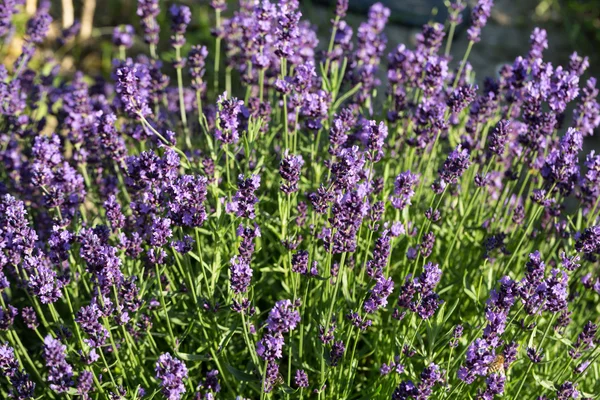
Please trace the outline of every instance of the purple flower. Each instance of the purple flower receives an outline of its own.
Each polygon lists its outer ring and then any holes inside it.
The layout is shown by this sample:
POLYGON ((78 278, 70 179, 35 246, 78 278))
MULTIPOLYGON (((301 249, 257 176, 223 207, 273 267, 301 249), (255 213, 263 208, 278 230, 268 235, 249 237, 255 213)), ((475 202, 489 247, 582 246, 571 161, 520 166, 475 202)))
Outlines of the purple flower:
POLYGON ((141 24, 144 34, 144 38, 145 42, 151 45, 157 45, 159 40, 160 25, 158 23, 156 19, 160 12, 159 0, 138 0, 137 14, 141 19, 141 24))
POLYGON ((423 369, 420 376, 421 380, 418 386, 418 390, 419 392, 417 398, 419 400, 424 400, 428 399, 431 395, 433 391, 433 386, 437 384, 443 382, 443 375, 441 370, 439 366, 433 363, 423 369))
POLYGON ((239 119, 243 102, 238 100, 237 98, 227 98, 227 94, 225 91, 217 100, 219 110, 217 115, 218 121, 218 127, 215 134, 216 139, 220 141, 225 145, 239 142, 239 119))
POLYGON ((383 271, 387 264, 391 249, 391 238, 389 234, 389 230, 385 229, 380 236, 376 241, 373 251, 373 256, 371 260, 367 261, 366 266, 367 275, 372 278, 376 278, 382 276, 383 271))
POLYGON ((34 398, 35 384, 25 372, 20 369, 19 361, 17 359, 15 355, 14 349, 7 344, 2 344, 0 347, 0 375, 8 378, 10 382, 11 390, 8 397, 20 400, 30 399, 34 398))
POLYGON ((41 43, 45 39, 50 25, 52 21, 52 17, 48 14, 47 10, 40 8, 36 14, 32 18, 27 21, 26 34, 31 42, 36 43, 41 43))
POLYGON ((341 341, 336 341, 332 346, 330 353, 330 365, 335 367, 343 357, 345 352, 345 347, 344 342, 340 340, 341 341))
POLYGON ((411 198, 415 195, 414 189, 419 180, 418 175, 414 174, 409 171, 401 173, 396 177, 394 184, 394 195, 389 198, 391 202, 394 207, 402 211, 406 206, 411 205, 411 198))
POLYGON ((363 126, 363 130, 367 131, 368 145, 368 150, 367 157, 374 163, 379 161, 383 156, 383 147, 386 139, 388 135, 388 129, 385 123, 381 121, 378 126, 375 121, 369 121, 363 126))
POLYGON ((469 40, 473 42, 479 42, 481 33, 481 29, 487 24, 487 21, 491 13, 491 10, 493 6, 493 0, 479 0, 476 6, 473 7, 471 19, 472 19, 472 26, 468 29, 467 34, 469 40))
POLYGON ((163 191, 166 198, 168 194, 168 201, 169 217, 177 224, 181 226, 194 227, 198 227, 202 226, 207 217, 204 204, 207 194, 207 187, 208 181, 206 177, 198 175, 181 175, 163 191))
POLYGON ((279 172, 284 182, 281 183, 280 190, 287 194, 295 193, 298 189, 298 184, 301 174, 301 169, 304 164, 304 161, 301 155, 291 155, 287 150, 283 158, 280 163, 279 172))
POLYGON ((308 376, 304 370, 300 369, 298 369, 297 371, 296 369, 295 377, 294 381, 297 387, 304 388, 308 388, 309 384, 308 376))
POLYGON ((122 25, 114 28, 113 31, 112 41, 115 46, 121 47, 121 46, 127 49, 131 48, 133 44, 133 38, 135 33, 134 28, 130 25, 122 25))
POLYGON ((150 82, 150 76, 147 69, 143 64, 133 63, 129 59, 128 61, 116 69, 116 79, 115 90, 118 96, 119 101, 124 110, 132 116, 136 116, 139 112, 140 116, 146 117, 152 114, 151 110, 148 103, 148 89, 150 82))
POLYGON ((92 391, 94 383, 93 380, 93 373, 89 371, 85 370, 80 373, 78 379, 76 387, 78 393, 82 398, 86 399, 90 399, 88 393, 92 391))
POLYGON ((468 150, 463 148, 460 144, 449 155, 439 172, 439 180, 437 185, 434 184, 434 189, 437 194, 440 194, 447 185, 456 183, 458 179, 470 165, 469 154, 468 150))
POLYGON ((450 347, 455 348, 458 346, 459 340, 462 337, 464 329, 462 325, 456 325, 453 331, 453 335, 451 340, 449 344, 450 344, 450 347))
POLYGON ((415 398, 419 395, 419 391, 412 381, 402 381, 394 391, 392 395, 392 400, 407 400, 415 398))
POLYGON ((464 109, 471 103, 472 103, 476 96, 477 86, 469 85, 458 86, 448 97, 447 102, 448 106, 453 113, 458 114, 464 109))
POLYGON ((48 381, 50 384, 50 388, 58 393, 66 392, 73 384, 73 371, 71 365, 66 360, 66 351, 67 347, 61 343, 58 339, 53 338, 51 335, 47 335, 44 339, 44 358, 46 362, 46 366, 49 368, 48 381))
POLYGON ((597 101, 597 99, 599 92, 596 86, 597 80, 592 77, 586 81, 586 85, 582 90, 582 95, 580 100, 573 113, 573 119, 575 122, 574 128, 579 131, 585 136, 589 136, 593 135, 594 131, 600 124, 600 105, 597 101))
POLYGON ((218 374, 219 376, 219 370, 215 369, 208 372, 207 373, 204 381, 199 384, 199 387, 204 388, 207 392, 204 398, 208 400, 209 399, 214 398, 212 393, 218 393, 222 390, 219 381, 218 374))
POLYGON ((273 334, 269 333, 265 334, 263 338, 257 343, 257 349, 256 349, 258 356, 265 360, 271 361, 282 358, 282 351, 284 344, 284 340, 283 336, 279 331, 273 334))
POLYGON ((579 398, 580 394, 576 388, 578 384, 567 381, 557 387, 557 400, 562 400, 575 399, 579 398))
POLYGON ((261 180, 259 175, 252 175, 248 178, 245 178, 241 173, 238 177, 238 189, 233 197, 231 202, 226 204, 226 209, 228 213, 235 213, 237 217, 254 219, 256 215, 256 209, 255 207, 259 200, 255 194, 256 190, 259 188, 261 180))
POLYGON ((392 278, 387 279, 383 276, 379 276, 376 281, 375 285, 370 291, 369 296, 365 302, 363 308, 365 312, 370 314, 375 313, 378 309, 386 306, 388 302, 387 299, 392 293, 394 284, 392 278))
POLYGON ((267 329, 272 333, 286 333, 295 329, 300 320, 300 315, 298 311, 293 308, 295 308, 291 301, 286 299, 276 302, 274 307, 270 311, 267 321, 267 329))
POLYGON ((578 252, 583 253, 587 257, 593 260, 600 252, 600 225, 596 225, 585 229, 584 232, 578 235, 577 240, 575 244, 575 248, 578 252))
POLYGON ((495 396, 500 396, 504 393, 505 387, 506 378, 503 374, 493 373, 486 378, 486 387, 485 391, 481 394, 481 398, 486 399, 491 399, 493 400, 495 396))
POLYGON ((208 53, 206 46, 194 45, 190 50, 187 57, 188 61, 189 69, 192 80, 191 86, 197 91, 199 91, 201 94, 205 92, 206 85, 203 79, 205 72, 205 64, 208 53))
POLYGON ((541 350, 537 351, 533 348, 527 348, 526 354, 531 361, 532 363, 536 364, 541 362, 543 358, 543 354, 541 350))
MULTIPOLYGON (((18 13, 17 5, 20 4, 19 0, 5 0, 0 6, 0 37, 4 37, 8 35, 11 35, 14 30, 12 23, 12 19, 13 15, 18 13)), ((10 40, 10 37, 6 37, 5 40, 10 40)))
POLYGON ((528 56, 528 59, 534 62, 543 58, 543 51, 548 48, 547 34, 546 30, 536 27, 530 36, 530 48, 528 56))
POLYGON ((511 128, 509 120, 500 120, 496 125, 490 134, 488 148, 491 153, 499 157, 502 157, 505 151, 505 147, 508 139, 508 135, 511 133, 511 128))
POLYGON ((175 47, 182 47, 185 43, 185 34, 188 26, 191 21, 191 11, 188 6, 182 5, 173 4, 169 9, 169 13, 171 24, 171 28, 173 35, 171 38, 172 45, 175 47))
POLYGON ((309 253, 305 250, 300 250, 292 255, 291 262, 292 268, 291 266, 292 271, 300 274, 305 275, 308 273, 309 253))
POLYGON ((574 348, 569 350, 569 354, 573 359, 577 359, 582 356, 582 352, 591 349, 595 347, 594 339, 596 334, 598 330, 598 326, 594 324, 589 320, 584 326, 582 332, 578 336, 574 348))
POLYGON ((363 219, 365 218, 368 212, 368 202, 363 198, 364 194, 357 191, 353 191, 340 196, 339 195, 332 207, 331 212, 332 216, 330 219, 331 229, 324 229, 322 236, 325 249, 334 254, 345 252, 355 252, 357 245, 357 234, 363 219))
POLYGON ((566 134, 560 140, 558 147, 551 150, 544 162, 541 173, 548 187, 554 186, 562 192, 565 196, 570 194, 579 180, 578 152, 582 150, 583 138, 580 132, 570 127, 566 134))
POLYGON ((329 132, 329 143, 330 141, 329 153, 337 156, 344 145, 347 142, 349 133, 356 123, 356 119, 351 108, 345 108, 335 115, 329 132))
POLYGON ((242 294, 247 292, 251 282, 252 276, 252 270, 247 259, 243 257, 234 256, 230 262, 230 284, 232 291, 236 294, 242 294))
POLYGON ((467 350, 465 364, 458 369, 458 378, 468 384, 473 383, 477 376, 482 376, 487 375, 489 365, 495 360, 495 353, 493 347, 484 339, 478 338, 471 344, 467 350))
POLYGON ((18 309, 9 304, 5 310, 1 305, 0 308, 0 330, 5 331, 12 328, 15 318, 18 314, 18 309))
POLYGON ((61 290, 63 286, 63 282, 57 279, 57 273, 43 260, 38 258, 35 263, 34 270, 29 274, 28 288, 33 295, 38 297, 43 304, 53 303, 63 296, 61 290))
POLYGON ((23 321, 28 328, 34 330, 39 326, 37 315, 35 311, 32 307, 24 307, 21 311, 21 316, 23 320, 23 321))
POLYGON ((169 400, 179 400, 186 391, 184 381, 188 376, 188 371, 183 361, 176 359, 169 353, 162 353, 158 359, 155 367, 156 377, 161 383, 163 395, 169 400))

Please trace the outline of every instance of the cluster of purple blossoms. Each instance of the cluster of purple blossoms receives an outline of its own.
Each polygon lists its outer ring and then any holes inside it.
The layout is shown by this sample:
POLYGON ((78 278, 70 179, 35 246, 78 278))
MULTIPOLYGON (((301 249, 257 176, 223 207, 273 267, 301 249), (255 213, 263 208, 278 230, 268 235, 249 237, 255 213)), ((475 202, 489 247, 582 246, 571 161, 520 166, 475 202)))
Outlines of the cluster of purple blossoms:
POLYGON ((390 15, 390 10, 379 3, 375 3, 370 8, 368 14, 368 21, 359 26, 357 34, 357 46, 353 54, 350 68, 352 81, 355 85, 360 83, 361 87, 357 94, 355 95, 357 104, 361 104, 369 98, 374 88, 380 83, 376 76, 381 57, 385 50, 387 39, 383 31, 390 15))
POLYGON ((223 93, 218 99, 217 103, 218 105, 218 128, 215 133, 215 137, 225 145, 237 143, 240 137, 239 130, 240 118, 243 106, 243 102, 235 98, 227 98, 227 93, 223 93))
POLYGON ((67 347, 58 340, 49 335, 44 338, 44 358, 49 369, 48 380, 50 384, 50 388, 58 393, 66 392, 73 384, 73 370, 71 365, 66 360, 66 351, 67 347))
MULTIPOLYGON (((401 286, 397 304, 400 309, 407 309, 416 313, 421 318, 426 320, 432 317, 440 306, 442 302, 438 295, 434 290, 441 279, 442 272, 437 264, 427 263, 424 267, 423 273, 418 277, 414 279, 410 276, 406 278, 405 283, 401 286)), ((399 309, 394 312, 396 318, 402 318, 404 313, 400 314, 399 309)))
POLYGON ((145 42, 151 45, 157 45, 159 40, 160 25, 158 23, 156 19, 160 12, 159 0, 138 0, 137 15, 141 18, 140 22, 143 30, 145 42))
POLYGON ((159 380, 162 387, 162 394, 169 400, 178 400, 183 396, 186 391, 184 381, 188 376, 188 371, 183 361, 173 357, 170 353, 162 353, 158 359, 155 366, 156 378, 159 380))
POLYGON ((10 382, 12 387, 8 397, 20 400, 30 399, 34 398, 35 384, 30 378, 28 374, 23 371, 12 347, 5 343, 0 345, 0 376, 7 378, 10 382))
MULTIPOLYGON (((447 100, 447 104, 450 109, 454 114, 458 114, 473 102, 475 98, 478 87, 471 85, 464 85, 458 87, 449 95, 447 100)), ((445 76, 440 76, 441 78, 445 76)))
POLYGON ((298 184, 301 174, 301 169, 304 164, 304 161, 301 155, 290 155, 287 150, 280 163, 279 172, 283 181, 280 186, 280 190, 287 194, 295 193, 298 189, 298 184))
POLYGON ((366 266, 366 271, 368 276, 374 279, 376 279, 383 276, 383 270, 387 265, 391 250, 391 238, 390 231, 387 229, 381 233, 380 237, 376 240, 373 251, 373 256, 371 260, 367 261, 366 266))
POLYGON ((259 175, 252 175, 248 178, 245 178, 241 173, 238 177, 238 190, 232 198, 232 201, 226 204, 226 209, 228 213, 234 213, 237 217, 253 219, 256 217, 256 205, 259 200, 255 193, 259 188, 261 180, 259 175))
POLYGON ((322 234, 325 249, 329 252, 336 254, 347 252, 355 252, 357 245, 357 234, 363 219, 367 216, 369 207, 368 203, 359 189, 337 197, 331 209, 331 217, 329 220, 331 228, 324 228, 322 234))
POLYGON ((369 314, 375 313, 377 310, 386 306, 388 302, 387 298, 391 295, 393 290, 394 283, 391 277, 387 279, 383 276, 379 276, 376 281, 375 286, 370 290, 369 295, 363 306, 364 311, 369 314))
POLYGON ((206 46, 194 45, 190 50, 187 57, 188 60, 189 70, 192 80, 191 85, 193 89, 194 89, 202 95, 203 95, 206 89, 206 84, 203 79, 205 72, 205 67, 206 59, 208 55, 208 51, 206 46))
POLYGON ((265 393, 271 392, 279 378, 279 367, 277 360, 282 358, 283 353, 284 339, 283 334, 294 330, 300 321, 300 313, 296 310, 297 305, 286 299, 277 302, 268 315, 266 327, 268 332, 263 337, 257 344, 256 351, 259 357, 263 358, 267 363, 267 370, 265 379, 263 383, 263 389, 265 393))
POLYGON ((122 25, 114 28, 113 31, 112 41, 114 45, 118 47, 122 47, 128 49, 132 47, 135 33, 134 28, 130 25, 122 25))
POLYGON ((569 354, 573 359, 577 359, 582 356, 582 352, 594 348, 595 346, 594 339, 595 341, 595 336, 598 330, 598 326, 594 324, 589 320, 584 327, 582 331, 578 336, 576 341, 574 345, 574 349, 569 350, 569 354))
POLYGON ((575 248, 578 252, 583 253, 586 258, 593 261, 600 255, 600 225, 596 225, 585 229, 582 233, 577 235, 577 240, 575 244, 575 248))
POLYGON ((538 250, 529 256, 530 260, 527 262, 525 276, 518 285, 517 292, 523 303, 526 311, 530 314, 536 314, 545 310, 553 313, 557 313, 567 309, 568 288, 568 277, 565 272, 557 269, 553 269, 548 277, 545 276, 545 265, 538 250))
POLYGON ((443 376, 444 374, 438 365, 431 363, 430 365, 424 368, 420 375, 420 382, 416 385, 410 380, 401 382, 394 391, 392 395, 392 400, 397 400, 420 399, 425 400, 430 398, 433 392, 433 389, 436 384, 441 384, 444 380, 443 376))
POLYGON ((511 132, 510 122, 507 120, 500 120, 493 129, 490 133, 488 149, 494 155, 498 157, 502 157, 504 153, 506 148, 506 144, 509 139, 509 136, 511 132))
POLYGON ((467 350, 465 363, 458 369, 458 378, 468 384, 473 383, 478 376, 487 376, 489 365, 495 360, 496 356, 494 346, 486 340, 481 338, 478 338, 471 344, 467 350))
POLYGON ((563 195, 567 196, 572 192, 579 181, 578 153, 582 150, 583 141, 583 137, 580 132, 570 127, 567 133, 561 138, 557 147, 551 150, 544 162, 541 172, 547 187, 559 189, 563 195))
POLYGON ((307 373, 303 370, 302 369, 298 369, 295 374, 294 381, 297 387, 302 388, 307 388, 309 385, 309 381, 307 373))
POLYGON ((493 5, 493 0, 479 0, 476 6, 473 8, 471 17, 472 21, 472 26, 467 30, 468 39, 472 42, 479 42, 482 28, 487 24, 487 21, 490 16, 493 5))
POLYGON ((390 198, 391 203, 395 208, 399 210, 403 210, 407 206, 411 205, 411 199, 415 194, 414 190, 419 180, 418 174, 414 174, 409 171, 401 173, 396 177, 394 184, 394 194, 390 198))
POLYGON ((139 63, 134 63, 130 58, 121 65, 116 68, 115 74, 116 78, 115 91, 118 96, 116 97, 120 107, 132 117, 136 116, 147 117, 152 114, 148 101, 150 81, 151 78, 147 67, 143 64, 139 63))
POLYGON ((557 400, 561 400, 578 399, 581 393, 576 389, 578 383, 574 383, 567 381, 562 384, 558 386, 556 390, 557 400))
POLYGON ((173 34, 171 38, 171 42, 174 47, 182 47, 185 43, 185 35, 187 28, 191 21, 191 11, 189 7, 182 5, 173 4, 169 9, 170 18, 171 26, 171 30, 173 34))
POLYGON ((441 194, 449 184, 455 184, 465 171, 470 165, 470 155, 468 149, 464 148, 459 144, 448 156, 442 167, 439 171, 439 178, 432 186, 432 188, 436 194, 441 194))

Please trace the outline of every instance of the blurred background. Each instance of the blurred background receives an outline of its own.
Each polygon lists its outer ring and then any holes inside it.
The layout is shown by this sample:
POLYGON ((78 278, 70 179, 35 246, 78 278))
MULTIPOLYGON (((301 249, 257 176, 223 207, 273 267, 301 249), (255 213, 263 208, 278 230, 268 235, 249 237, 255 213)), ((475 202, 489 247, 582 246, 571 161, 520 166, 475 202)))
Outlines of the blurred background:
MULTIPOLYGON (((600 56, 596 50, 600 44, 600 0, 495 0, 492 16, 483 32, 482 41, 474 47, 470 59, 479 80, 496 74, 500 65, 512 62, 516 56, 527 54, 529 36, 535 25, 544 28, 548 31, 549 48, 545 54, 545 58, 555 64, 567 64, 569 55, 574 51, 590 57, 591 66, 590 74, 600 76, 600 56)), ((114 49, 110 44, 113 27, 123 24, 131 24, 138 29, 140 21, 136 14, 137 0, 50 0, 51 10, 54 21, 46 46, 46 56, 59 55, 64 58, 62 67, 67 71, 79 68, 92 75, 108 74, 114 49), (77 36, 65 43, 60 42, 61 30, 70 27, 75 23, 80 23, 81 27, 77 36)), ((401 42, 411 46, 421 25, 429 20, 446 21, 446 0, 379 0, 392 9, 392 18, 386 30, 389 50, 401 42)), ((194 19, 188 31, 188 45, 202 43, 210 47, 212 43, 210 31, 214 14, 208 4, 210 0, 179 0, 192 8, 194 19)), ((328 40, 335 0, 301 0, 301 6, 304 17, 318 29, 321 46, 325 46, 328 40)), ((19 15, 15 23, 16 29, 11 39, 2 44, 1 53, 3 62, 9 66, 19 54, 27 15, 19 15)), ((355 28, 366 19, 366 13, 373 0, 350 0, 350 11, 347 21, 355 28)), ((159 18, 161 26, 162 59, 170 61, 171 51, 168 46, 169 24, 164 11, 159 18)), ((461 59, 467 44, 466 35, 459 31, 452 52, 455 59, 461 59)), ((26 14, 33 14, 38 6, 43 6, 43 0, 26 0, 26 14)), ((146 52, 147 48, 138 36, 131 53, 146 52)), ((237 7, 237 1, 230 1, 225 16, 237 7)), ((161 6, 165 11, 172 1, 161 1, 161 6)), ((468 26, 468 16, 463 25, 468 26)))

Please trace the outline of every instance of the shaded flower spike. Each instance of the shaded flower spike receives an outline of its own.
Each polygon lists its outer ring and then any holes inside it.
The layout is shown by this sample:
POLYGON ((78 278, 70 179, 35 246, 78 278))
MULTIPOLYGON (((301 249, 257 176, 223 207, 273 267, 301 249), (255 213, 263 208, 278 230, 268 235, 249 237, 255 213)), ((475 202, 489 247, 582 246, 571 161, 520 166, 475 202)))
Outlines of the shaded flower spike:
POLYGON ((239 140, 239 118, 243 102, 235 98, 227 98, 227 93, 225 92, 218 98, 217 102, 219 111, 217 115, 218 121, 218 127, 215 134, 216 139, 220 141, 224 144, 228 144, 237 143, 239 140))
POLYGON ((470 155, 467 149, 464 148, 459 144, 449 155, 439 172, 439 179, 433 186, 434 191, 438 194, 442 193, 448 184, 453 184, 457 182, 459 177, 461 177, 465 170, 469 167, 470 163, 469 159, 470 155))
POLYGON ((415 194, 414 190, 419 180, 419 176, 408 171, 405 172, 401 173, 396 177, 394 184, 394 195, 389 197, 391 202, 394 207, 400 210, 411 204, 411 199, 415 194))
POLYGON ((295 329, 300 320, 300 314, 294 307, 291 301, 286 299, 287 300, 281 300, 277 302, 270 312, 267 321, 267 329, 272 333, 286 333, 295 329))
POLYGON ((301 169, 304 164, 304 161, 301 155, 291 155, 287 150, 279 166, 279 172, 284 182, 281 183, 280 190, 287 194, 295 193, 298 189, 298 183, 300 179, 301 169))
POLYGON ((44 358, 49 371, 48 380, 50 384, 50 388, 58 393, 66 392, 73 384, 73 371, 71 365, 66 362, 66 351, 67 347, 58 340, 49 335, 44 338, 44 358))
POLYGON ((188 375, 188 371, 183 361, 176 359, 169 353, 162 353, 158 359, 155 366, 156 378, 161 382, 162 392, 165 397, 169 400, 179 400, 186 391, 184 381, 188 375))
POLYGON ((487 21, 490 16, 493 5, 493 0, 479 0, 474 8, 473 8, 471 17, 472 21, 472 26, 468 29, 467 34, 469 41, 475 42, 479 42, 482 28, 487 24, 487 21))
POLYGON ((208 53, 206 46, 194 45, 190 50, 188 54, 188 62, 191 78, 192 76, 192 86, 197 92, 198 90, 202 95, 206 89, 206 85, 203 79, 205 72, 205 64, 208 53))
POLYGON ((255 205, 259 200, 255 194, 256 190, 259 188, 261 180, 259 175, 252 175, 248 178, 245 178, 241 173, 238 177, 238 190, 232 198, 232 201, 225 206, 228 213, 235 213, 237 217, 254 219, 256 215, 255 205))
POLYGON ((127 49, 131 48, 133 44, 133 38, 135 33, 134 28, 130 25, 122 25, 114 28, 113 31, 112 41, 115 46, 120 47, 127 49))
POLYGON ((489 146, 488 148, 491 153, 501 158, 504 153, 507 141, 508 141, 508 136, 511 132, 510 123, 508 120, 500 120, 496 125, 490 134, 489 141, 489 146))

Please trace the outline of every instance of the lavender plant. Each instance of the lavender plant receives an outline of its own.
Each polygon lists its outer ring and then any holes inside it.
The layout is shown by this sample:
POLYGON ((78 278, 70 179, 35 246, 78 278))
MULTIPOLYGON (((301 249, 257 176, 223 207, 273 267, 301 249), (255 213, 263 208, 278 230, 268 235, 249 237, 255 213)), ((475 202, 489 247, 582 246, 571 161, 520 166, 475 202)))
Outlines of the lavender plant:
MULTIPOLYGON (((502 68, 497 77, 477 79, 467 59, 489 18, 493 1, 481 0, 473 7, 467 52, 459 63, 449 56, 454 31, 462 21, 463 0, 450 1, 448 26, 428 23, 416 37, 416 47, 392 44, 386 61, 387 38, 383 32, 391 11, 376 3, 356 32, 345 22, 348 1, 339 0, 332 18, 330 41, 319 47, 315 29, 301 15, 298 1, 243 0, 231 11, 225 1, 213 0, 215 43, 189 43, 185 33, 197 18, 185 4, 162 10, 158 0, 138 0, 139 33, 128 25, 113 29, 114 55, 110 80, 61 72, 60 59, 40 59, 35 47, 46 40, 51 20, 47 4, 26 22, 22 54, 13 65, 0 66, 0 392, 3 398, 30 399, 306 399, 492 399, 498 397, 552 399, 598 398, 598 326, 600 319, 600 156, 582 150, 600 123, 597 80, 584 77, 589 60, 574 53, 568 66, 554 66, 542 58, 548 45, 544 29, 532 32, 529 53, 502 68), (170 20, 170 53, 160 54, 160 17, 170 20), (132 53, 134 41, 146 43, 149 55, 132 53)), ((6 0, 0 7, 0 36, 13 34, 13 17, 23 12, 21 1, 6 0)))

